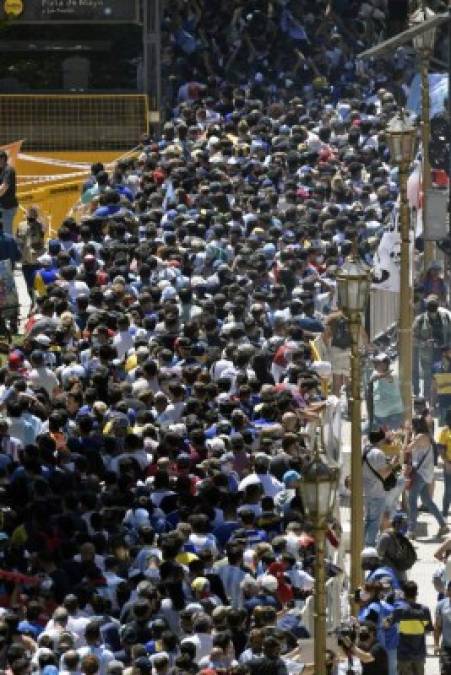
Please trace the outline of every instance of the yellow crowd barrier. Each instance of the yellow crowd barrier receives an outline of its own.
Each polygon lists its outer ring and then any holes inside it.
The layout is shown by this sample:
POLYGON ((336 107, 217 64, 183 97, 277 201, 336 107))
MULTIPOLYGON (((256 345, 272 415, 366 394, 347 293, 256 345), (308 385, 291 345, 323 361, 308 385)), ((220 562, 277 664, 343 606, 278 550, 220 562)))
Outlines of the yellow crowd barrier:
POLYGON ((18 189, 17 196, 19 203, 19 209, 16 218, 15 226, 23 219, 26 208, 32 205, 37 207, 43 219, 48 225, 48 238, 54 238, 58 229, 62 221, 71 211, 79 200, 81 187, 87 176, 81 176, 80 178, 64 182, 55 182, 44 187, 35 187, 24 190, 18 189))

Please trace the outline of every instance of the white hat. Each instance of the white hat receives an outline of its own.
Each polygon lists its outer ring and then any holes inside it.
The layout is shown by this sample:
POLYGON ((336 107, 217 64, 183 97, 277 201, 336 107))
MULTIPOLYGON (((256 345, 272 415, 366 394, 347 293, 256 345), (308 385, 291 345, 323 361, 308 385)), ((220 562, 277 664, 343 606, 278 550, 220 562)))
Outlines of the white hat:
POLYGON ((378 558, 379 556, 376 548, 374 547, 366 547, 362 550, 361 554, 361 558, 378 558))
POLYGON ((51 339, 46 335, 42 333, 39 333, 34 339, 38 344, 44 347, 49 346, 51 343, 51 339))
POLYGON ((267 574, 260 577, 259 582, 262 588, 263 589, 269 592, 276 592, 278 587, 278 583, 277 579, 273 575, 267 574))
POLYGON ((311 364, 312 369, 316 372, 318 376, 322 378, 327 378, 331 376, 332 370, 331 363, 328 361, 316 361, 311 364))
POLYGON ((206 443, 207 448, 214 452, 220 452, 225 450, 225 443, 223 439, 219 438, 212 438, 214 439, 207 440, 206 443))
POLYGON ((37 262, 44 266, 49 265, 51 265, 53 261, 52 257, 48 254, 44 254, 37 258, 37 262))

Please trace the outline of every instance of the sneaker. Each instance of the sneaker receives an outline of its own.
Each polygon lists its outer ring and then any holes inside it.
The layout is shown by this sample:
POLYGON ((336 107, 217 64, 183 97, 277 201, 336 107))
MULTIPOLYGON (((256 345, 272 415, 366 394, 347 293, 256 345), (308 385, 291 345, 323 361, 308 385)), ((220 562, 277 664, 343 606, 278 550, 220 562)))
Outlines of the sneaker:
POLYGON ((450 532, 450 528, 446 525, 444 525, 440 527, 437 534, 438 537, 441 537, 449 533, 450 532))

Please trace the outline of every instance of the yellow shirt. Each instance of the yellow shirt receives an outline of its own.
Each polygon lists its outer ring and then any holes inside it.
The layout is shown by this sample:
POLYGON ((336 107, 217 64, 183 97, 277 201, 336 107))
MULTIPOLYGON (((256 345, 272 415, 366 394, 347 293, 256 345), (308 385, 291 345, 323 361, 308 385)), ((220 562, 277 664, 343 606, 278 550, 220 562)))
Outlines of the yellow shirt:
POLYGON ((451 429, 448 427, 444 427, 441 431, 438 439, 438 443, 444 447, 444 460, 451 462, 451 429))
POLYGON ((437 393, 440 397, 440 395, 447 395, 451 394, 451 373, 447 372, 438 372, 433 375, 436 385, 437 393))

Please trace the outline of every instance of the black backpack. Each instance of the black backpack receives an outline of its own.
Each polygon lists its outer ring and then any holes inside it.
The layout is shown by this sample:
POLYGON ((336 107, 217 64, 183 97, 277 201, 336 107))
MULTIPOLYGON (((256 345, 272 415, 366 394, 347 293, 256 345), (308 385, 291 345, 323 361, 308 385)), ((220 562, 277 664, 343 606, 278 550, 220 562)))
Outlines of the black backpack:
POLYGON ((402 534, 394 532, 392 535, 396 544, 394 553, 390 552, 389 556, 386 552, 384 558, 398 570, 403 572, 409 570, 414 565, 417 560, 417 555, 413 546, 409 539, 402 534))
POLYGON ((346 349, 350 347, 352 343, 352 340, 347 321, 344 317, 339 317, 333 324, 333 331, 331 344, 335 347, 346 349))

